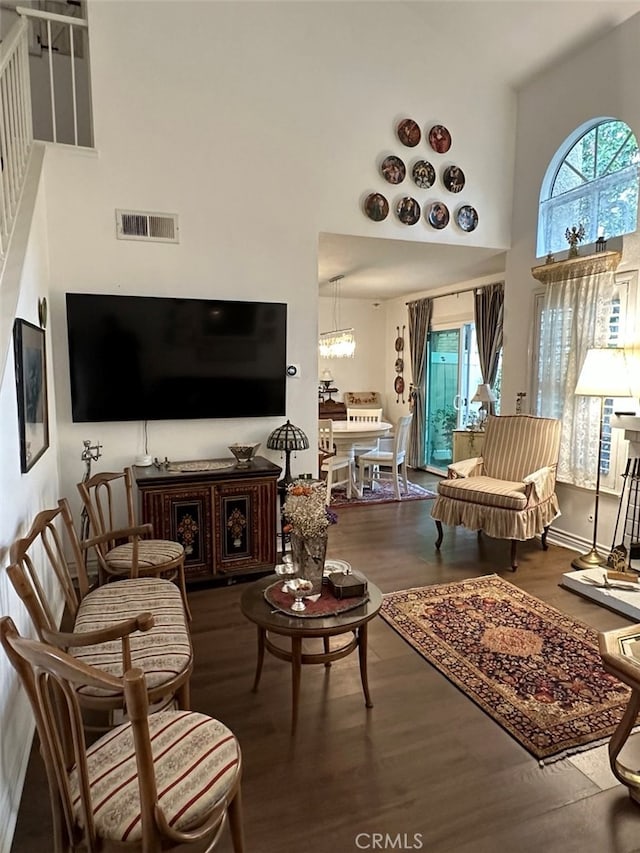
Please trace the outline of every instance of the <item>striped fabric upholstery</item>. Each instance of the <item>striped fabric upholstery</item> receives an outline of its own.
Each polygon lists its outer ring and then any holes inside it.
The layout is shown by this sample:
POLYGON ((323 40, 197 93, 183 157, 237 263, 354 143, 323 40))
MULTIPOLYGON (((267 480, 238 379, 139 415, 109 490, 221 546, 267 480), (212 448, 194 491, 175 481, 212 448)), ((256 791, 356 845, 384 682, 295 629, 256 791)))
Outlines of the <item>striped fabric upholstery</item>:
POLYGON ((463 501, 468 501, 479 504, 515 510, 523 510, 527 504, 527 496, 524 482, 513 482, 505 480, 497 480, 484 476, 478 476, 463 479, 445 480, 440 483, 438 491, 440 495, 463 501))
POLYGON ((526 415, 488 417, 482 458, 464 461, 451 465, 448 478, 438 484, 438 497, 432 505, 431 516, 438 521, 453 526, 462 525, 473 530, 483 530, 488 536, 517 540, 531 539, 550 525, 560 514, 555 488, 555 475, 560 439, 560 421, 526 415))
POLYGON ((560 420, 543 418, 526 415, 488 417, 483 451, 484 475, 500 480, 522 481, 524 477, 543 467, 556 465, 559 453, 560 435, 560 420))
MULTIPOLYGON (((155 625, 149 631, 133 634, 130 639, 132 666, 143 669, 149 688, 159 687, 189 668, 192 655, 191 644, 180 590, 170 581, 153 578, 141 578, 115 582, 99 587, 81 601, 73 631, 80 633, 104 628, 129 618, 134 614, 149 611, 154 614, 155 625)), ((73 647, 68 650, 76 659, 119 677, 123 676, 122 665, 122 644, 119 640, 86 647, 73 647)), ((80 691, 87 695, 108 695, 96 688, 85 686, 80 691)))
MULTIPOLYGON (((140 570, 161 565, 177 559, 183 554, 184 548, 180 543, 167 540, 150 540, 139 540, 138 565, 140 570)), ((128 573, 131 568, 133 553, 133 543, 125 543, 110 550, 106 555, 105 559, 109 567, 117 571, 123 571, 128 573)))
MULTIPOLYGON (((160 806, 170 825, 180 831, 185 831, 198 824, 217 802, 228 793, 235 780, 239 761, 239 746, 233 733, 219 721, 195 712, 180 711, 157 713, 149 716, 148 721, 160 806)), ((142 833, 137 770, 131 725, 125 724, 112 730, 97 741, 87 751, 88 775, 97 834, 102 839, 114 842, 140 842, 142 833)), ((83 827, 78 775, 74 769, 69 777, 74 811, 78 824, 83 827)))

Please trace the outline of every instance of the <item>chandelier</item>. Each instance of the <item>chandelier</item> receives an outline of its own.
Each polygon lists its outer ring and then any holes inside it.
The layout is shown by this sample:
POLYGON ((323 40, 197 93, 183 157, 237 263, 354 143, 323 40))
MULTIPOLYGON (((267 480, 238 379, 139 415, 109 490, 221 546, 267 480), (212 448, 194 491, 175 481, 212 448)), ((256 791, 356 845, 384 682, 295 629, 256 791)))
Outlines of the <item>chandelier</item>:
POLYGON ((356 342, 353 328, 338 329, 339 289, 339 282, 344 276, 338 275, 328 280, 334 287, 333 307, 334 319, 334 331, 320 333, 319 339, 319 358, 352 358, 355 354, 356 342))

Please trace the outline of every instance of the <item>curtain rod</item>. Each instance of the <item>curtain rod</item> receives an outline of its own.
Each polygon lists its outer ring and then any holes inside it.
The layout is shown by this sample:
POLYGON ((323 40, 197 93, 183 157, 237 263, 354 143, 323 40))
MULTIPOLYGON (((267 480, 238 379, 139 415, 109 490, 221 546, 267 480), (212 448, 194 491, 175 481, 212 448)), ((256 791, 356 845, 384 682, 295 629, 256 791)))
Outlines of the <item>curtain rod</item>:
MULTIPOLYGON (((502 284, 505 282, 492 282, 494 283, 483 285, 478 285, 460 290, 442 294, 438 294, 432 297, 420 297, 423 298, 430 298, 434 299, 438 298, 442 298, 450 296, 457 295, 468 292, 476 292, 486 287, 490 287, 496 284, 502 284)), ((409 305, 412 302, 416 302, 421 300, 411 300, 411 302, 406 302, 405 305, 409 305)))

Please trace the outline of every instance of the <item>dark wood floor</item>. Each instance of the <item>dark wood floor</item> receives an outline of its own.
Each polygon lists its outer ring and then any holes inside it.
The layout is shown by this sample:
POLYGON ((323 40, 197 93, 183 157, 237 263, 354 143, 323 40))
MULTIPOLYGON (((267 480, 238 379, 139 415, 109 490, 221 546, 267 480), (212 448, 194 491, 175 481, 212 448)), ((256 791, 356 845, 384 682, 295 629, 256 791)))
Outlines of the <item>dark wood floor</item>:
MULTIPOLYGON (((192 684, 192 708, 218 717, 237 733, 244 755, 244 809, 248 853, 347 853, 364 849, 421 849, 430 853, 526 853, 543 850, 561 853, 629 853, 640 850, 640 807, 632 805, 624 789, 567 759, 542 768, 520 745, 416 653, 380 618, 371 622, 369 636, 369 679, 374 708, 365 709, 356 655, 333 664, 332 668, 305 667, 302 676, 300 719, 295 739, 290 736, 290 672, 287 664, 267 656, 258 694, 251 693, 255 662, 255 628, 243 618, 238 607, 242 584, 197 590, 190 593, 196 666, 192 684), (390 834, 375 847, 370 833, 390 834)), ((329 537, 329 556, 344 558, 378 584, 384 592, 466 578, 494 572, 600 631, 624 625, 629 621, 558 587, 562 573, 570 569, 571 552, 552 546, 544 553, 537 542, 522 544, 518 573, 509 571, 509 544, 447 529, 441 553, 434 549, 435 531, 428 501, 342 509, 329 537)), ((50 849, 48 799, 36 753, 31 761, 13 847, 14 853, 41 853, 50 849)), ((228 853, 232 848, 226 835, 219 849, 228 853)), ((415 474, 414 481, 428 482, 428 476, 415 474)))

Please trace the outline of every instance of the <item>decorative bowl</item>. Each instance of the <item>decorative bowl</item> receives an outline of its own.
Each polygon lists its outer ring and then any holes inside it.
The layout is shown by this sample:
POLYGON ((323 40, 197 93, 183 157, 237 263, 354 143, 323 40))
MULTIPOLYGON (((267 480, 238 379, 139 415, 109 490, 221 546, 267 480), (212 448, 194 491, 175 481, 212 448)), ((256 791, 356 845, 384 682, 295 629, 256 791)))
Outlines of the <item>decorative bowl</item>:
POLYGON ((243 468, 249 466, 261 443, 256 443, 254 444, 235 444, 228 446, 229 450, 237 460, 237 467, 243 468))

